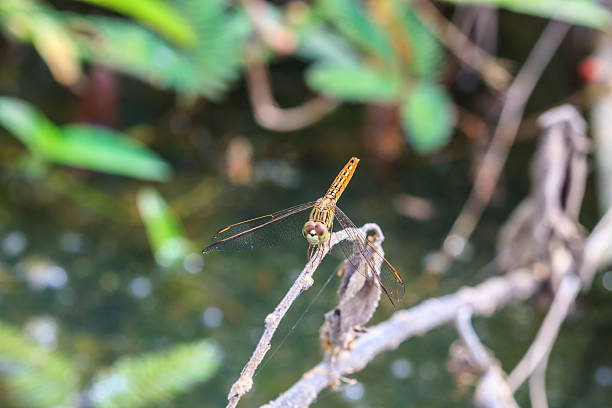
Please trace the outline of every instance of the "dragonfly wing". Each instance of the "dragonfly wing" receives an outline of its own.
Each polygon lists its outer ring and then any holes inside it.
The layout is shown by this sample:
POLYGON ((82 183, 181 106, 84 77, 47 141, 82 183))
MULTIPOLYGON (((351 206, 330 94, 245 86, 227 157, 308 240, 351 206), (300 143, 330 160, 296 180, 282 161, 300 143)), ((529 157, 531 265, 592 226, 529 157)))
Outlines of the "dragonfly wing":
POLYGON ((240 222, 226 227, 218 231, 213 237, 213 243, 201 252, 205 253, 217 250, 238 251, 273 247, 287 240, 301 235, 303 224, 306 220, 299 217, 293 217, 293 215, 301 213, 313 207, 315 202, 311 202, 292 207, 275 213, 262 216, 240 222))
POLYGON ((347 234, 353 242, 353 254, 359 253, 361 257, 350 257, 346 259, 357 259, 365 260, 372 275, 378 280, 382 290, 394 306, 398 302, 403 298, 405 291, 405 286, 404 281, 397 271, 384 257, 379 250, 375 248, 357 228, 354 224, 343 211, 336 207, 335 210, 335 216, 338 222, 347 232, 347 234))

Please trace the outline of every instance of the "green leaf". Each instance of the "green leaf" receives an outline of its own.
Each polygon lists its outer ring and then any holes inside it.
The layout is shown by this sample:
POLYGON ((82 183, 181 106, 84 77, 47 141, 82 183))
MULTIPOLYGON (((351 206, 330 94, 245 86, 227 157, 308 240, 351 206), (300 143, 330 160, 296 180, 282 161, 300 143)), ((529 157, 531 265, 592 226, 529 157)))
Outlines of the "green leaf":
POLYGON ((420 82, 414 86, 406 96, 400 110, 401 119, 409 141, 418 152, 429 153, 439 148, 446 143, 452 134, 453 126, 452 102, 445 90, 434 84, 426 82, 420 82))
POLYGON ((17 406, 37 408, 48 408, 68 405, 70 398, 78 392, 79 379, 76 371, 69 361, 57 353, 48 351, 23 338, 17 330, 0 322, 0 375, 3 385, 3 391, 10 395, 11 399, 15 401, 17 406))
POLYGON ((612 13, 595 0, 484 0, 445 0, 443 1, 460 5, 479 5, 503 8, 512 11, 547 18, 565 21, 572 24, 576 24, 606 30, 610 29, 612 22, 612 13))
POLYGON ((238 75, 243 63, 244 50, 251 28, 248 18, 243 12, 229 12, 221 0, 194 1, 178 0, 174 3, 179 11, 185 15, 197 36, 197 43, 189 50, 177 48, 143 27, 128 21, 113 18, 86 16, 74 16, 69 19, 71 24, 76 30, 81 58, 86 60, 124 72, 164 88, 173 88, 180 92, 192 94, 202 94, 212 99, 218 99, 238 75))
POLYGON ((366 51, 377 56, 389 64, 394 60, 392 48, 385 34, 369 17, 359 1, 351 0, 321 0, 316 4, 329 19, 334 23, 341 33, 350 39, 366 51))
POLYGON ((54 162, 113 174, 129 176, 142 179, 163 181, 168 179, 171 175, 171 167, 157 155, 145 147, 121 134, 104 128, 86 125, 71 125, 63 128, 62 137, 45 147, 45 156, 54 162))
POLYGON ((321 63, 342 65, 359 64, 359 57, 353 48, 340 36, 324 27, 318 26, 311 26, 309 27, 304 27, 299 30, 299 42, 297 52, 298 55, 321 63))
POLYGON ((30 105, 18 99, 9 97, 0 97, 0 124, 12 133, 16 137, 22 141, 31 151, 41 153, 41 145, 59 137, 60 130, 30 105))
POLYGON ((151 248, 156 260, 161 266, 168 267, 177 264, 190 250, 191 244, 184 235, 183 230, 178 220, 159 193, 150 187, 139 191, 138 198, 138 208, 145 227, 151 248))
POLYGON ((153 29, 165 36, 170 40, 182 46, 193 46, 197 41, 196 35, 186 20, 173 8, 164 2, 157 0, 79 0, 79 1, 93 4, 101 6, 129 16, 144 23, 153 29))
POLYGON ((221 350, 212 342, 205 340, 200 342, 178 346, 164 352, 152 353, 139 356, 122 358, 107 371, 97 376, 89 392, 93 407, 102 408, 128 407, 133 408, 157 406, 169 401, 178 394, 186 391, 197 384, 208 380, 218 371, 221 359, 221 350))
POLYGON ((404 33, 404 37, 395 40, 404 43, 410 54, 408 63, 411 75, 419 77, 432 78, 438 74, 440 64, 443 56, 442 49, 437 39, 434 35, 417 17, 412 10, 410 3, 405 0, 393 0, 393 8, 404 33))
POLYGON ((390 102, 395 100, 399 97, 401 89, 401 79, 391 74, 377 71, 361 65, 343 65, 317 64, 306 72, 306 81, 312 89, 338 99, 355 102, 390 102))
POLYGON ((165 180, 171 176, 171 167, 158 156, 143 146, 129 139, 120 133, 94 126, 82 125, 75 125, 67 126, 62 129, 57 127, 32 107, 20 100, 8 97, 0 97, 0 125, 5 127, 25 144, 34 153, 51 162, 114 174, 128 176, 150 180, 165 180))

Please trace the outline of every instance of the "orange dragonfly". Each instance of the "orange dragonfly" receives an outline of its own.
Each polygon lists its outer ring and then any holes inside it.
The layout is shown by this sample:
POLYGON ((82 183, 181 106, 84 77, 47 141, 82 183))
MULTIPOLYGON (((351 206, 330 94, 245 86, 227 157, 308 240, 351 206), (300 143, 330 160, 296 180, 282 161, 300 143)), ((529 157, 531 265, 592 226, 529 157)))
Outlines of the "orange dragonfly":
POLYGON ((352 157, 340 172, 325 195, 315 201, 299 205, 280 211, 233 224, 219 230, 213 237, 213 243, 202 251, 204 254, 216 250, 237 251, 268 247, 272 247, 295 236, 300 226, 297 222, 298 217, 290 217, 312 208, 308 221, 302 226, 302 234, 309 244, 307 253, 309 261, 317 249, 329 242, 333 228, 334 219, 344 229, 353 245, 353 254, 358 254, 358 257, 347 256, 347 259, 357 259, 367 263, 367 268, 377 280, 382 290, 394 306, 403 297, 405 290, 403 279, 396 270, 367 239, 343 211, 336 204, 351 179, 359 161, 357 157, 352 157), (375 265, 380 265, 380 276, 376 271, 375 265))

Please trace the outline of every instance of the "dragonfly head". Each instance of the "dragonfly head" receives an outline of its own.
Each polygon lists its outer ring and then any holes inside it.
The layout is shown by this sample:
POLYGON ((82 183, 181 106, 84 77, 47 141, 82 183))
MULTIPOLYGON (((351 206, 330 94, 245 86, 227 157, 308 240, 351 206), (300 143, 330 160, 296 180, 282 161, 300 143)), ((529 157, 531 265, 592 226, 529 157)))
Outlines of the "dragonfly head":
POLYGON ((310 220, 305 223, 303 228, 302 233, 310 245, 318 245, 319 243, 327 241, 329 238, 329 230, 324 224, 320 222, 315 222, 310 220))

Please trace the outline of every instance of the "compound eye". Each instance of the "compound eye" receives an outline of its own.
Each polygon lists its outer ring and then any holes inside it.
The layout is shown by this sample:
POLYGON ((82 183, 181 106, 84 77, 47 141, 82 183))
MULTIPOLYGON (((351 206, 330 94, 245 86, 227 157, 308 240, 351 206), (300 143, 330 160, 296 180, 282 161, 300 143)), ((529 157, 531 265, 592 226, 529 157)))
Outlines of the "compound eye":
POLYGON ((326 233, 326 228, 323 224, 319 223, 317 223, 314 228, 317 235, 322 236, 326 233))
POLYGON ((314 229, 315 229, 315 223, 311 221, 307 221, 304 226, 302 230, 308 233, 314 229))

